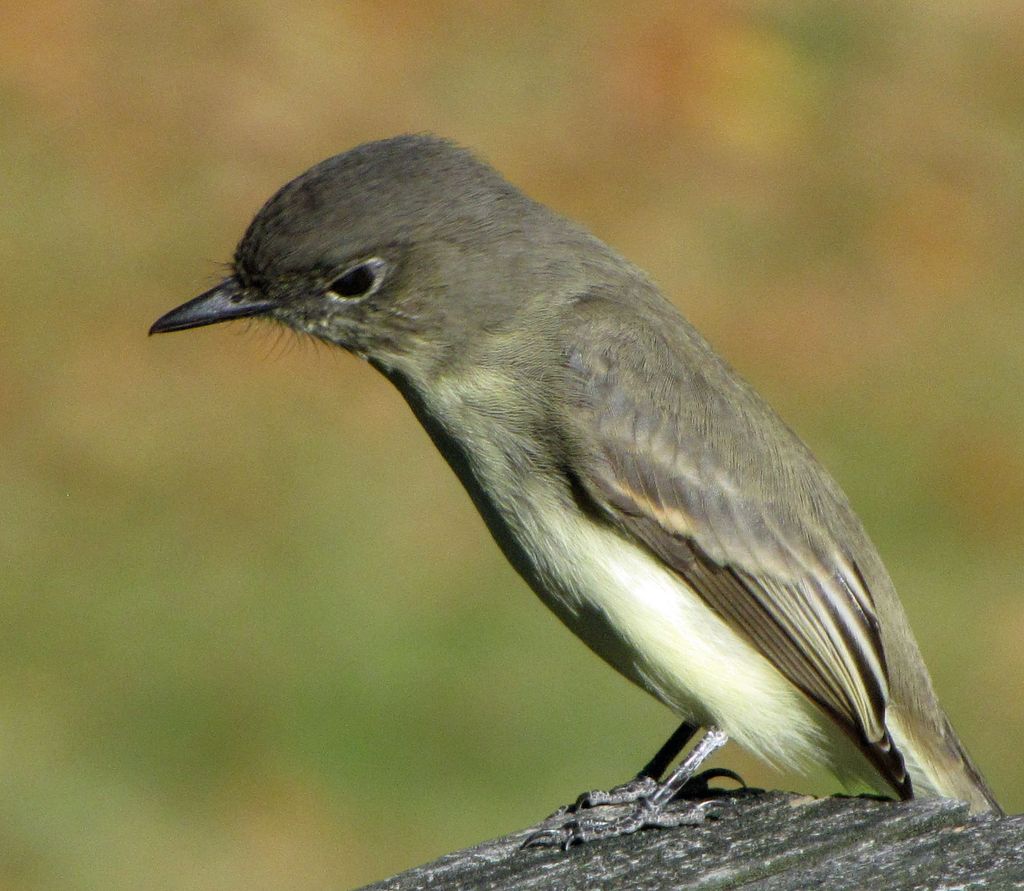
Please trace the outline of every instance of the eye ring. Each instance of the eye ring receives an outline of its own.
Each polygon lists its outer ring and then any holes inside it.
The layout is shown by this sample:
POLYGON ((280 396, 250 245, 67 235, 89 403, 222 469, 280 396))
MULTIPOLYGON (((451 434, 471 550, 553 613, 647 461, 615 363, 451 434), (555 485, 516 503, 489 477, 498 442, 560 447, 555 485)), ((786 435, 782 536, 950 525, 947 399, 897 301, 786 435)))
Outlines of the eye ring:
POLYGON ((384 260, 378 257, 371 257, 356 263, 349 267, 329 284, 326 291, 327 296, 344 301, 352 301, 366 298, 377 290, 383 280, 387 264, 384 260))

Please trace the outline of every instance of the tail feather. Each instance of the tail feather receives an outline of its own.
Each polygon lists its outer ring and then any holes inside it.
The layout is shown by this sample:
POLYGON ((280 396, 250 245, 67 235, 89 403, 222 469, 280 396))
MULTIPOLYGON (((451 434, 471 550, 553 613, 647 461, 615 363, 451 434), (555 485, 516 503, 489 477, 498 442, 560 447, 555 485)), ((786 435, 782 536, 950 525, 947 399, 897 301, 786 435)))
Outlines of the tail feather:
POLYGON ((913 725, 904 722, 890 710, 886 722, 893 738, 902 755, 913 784, 915 797, 945 797, 964 801, 969 804, 972 813, 990 813, 998 815, 1004 814, 990 788, 962 745, 948 719, 943 714, 940 732, 915 734, 913 725))

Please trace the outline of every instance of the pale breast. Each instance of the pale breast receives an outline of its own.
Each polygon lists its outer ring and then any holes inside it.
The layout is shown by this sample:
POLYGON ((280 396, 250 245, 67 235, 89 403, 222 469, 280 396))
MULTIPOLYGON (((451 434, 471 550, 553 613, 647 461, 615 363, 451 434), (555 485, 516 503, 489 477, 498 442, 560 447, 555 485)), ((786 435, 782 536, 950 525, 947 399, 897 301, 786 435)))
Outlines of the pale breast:
POLYGON ((546 605, 599 656, 684 718, 705 726, 713 723, 766 761, 791 765, 815 761, 825 736, 834 737, 833 724, 751 645, 646 548, 584 512, 565 493, 565 482, 547 472, 537 472, 499 411, 481 412, 474 403, 486 399, 492 405, 495 388, 509 387, 507 379, 477 380, 435 390, 433 410, 443 419, 450 441, 459 443, 468 468, 455 468, 507 556, 546 605))

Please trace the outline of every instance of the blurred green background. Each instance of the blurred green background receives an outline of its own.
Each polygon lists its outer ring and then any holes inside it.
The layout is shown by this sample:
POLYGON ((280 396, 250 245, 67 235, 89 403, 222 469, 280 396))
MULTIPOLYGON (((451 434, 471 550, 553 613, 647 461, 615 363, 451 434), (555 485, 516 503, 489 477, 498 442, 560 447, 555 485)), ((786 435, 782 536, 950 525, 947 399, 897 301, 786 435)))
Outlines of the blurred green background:
MULTIPOLYGON (((394 391, 358 360, 251 322, 147 340, 145 330, 158 315, 213 283, 250 217, 278 186, 317 160, 365 140, 406 131, 435 131, 474 147, 529 193, 585 224, 647 270, 804 437, 842 482, 893 572, 946 708, 1007 809, 1024 809, 1024 603, 1020 562, 1024 535, 1024 18, 1014 2, 565 3, 436 2, 5 3, 0 66, 0 279, 5 317, 0 329, 0 609, 0 887, 7 889, 341 888, 371 881, 447 851, 529 824, 586 788, 626 779, 675 727, 673 717, 596 660, 546 612, 504 562, 460 488, 394 391)), ((718 758, 755 784, 829 793, 832 781, 769 772, 732 747, 718 758)))

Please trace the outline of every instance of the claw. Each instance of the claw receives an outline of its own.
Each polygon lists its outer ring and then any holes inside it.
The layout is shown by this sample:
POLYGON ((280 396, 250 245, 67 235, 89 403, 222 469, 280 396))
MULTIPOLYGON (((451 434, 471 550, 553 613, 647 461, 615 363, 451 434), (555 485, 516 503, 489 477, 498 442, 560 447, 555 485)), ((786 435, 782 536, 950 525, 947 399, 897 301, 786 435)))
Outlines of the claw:
POLYGON ((747 788, 747 785, 740 775, 733 771, 725 768, 711 768, 691 778, 680 791, 677 795, 678 798, 697 798, 712 794, 715 791, 710 788, 710 782, 716 779, 723 778, 734 780, 743 789, 747 788))
POLYGON ((532 847, 561 847, 566 850, 571 845, 572 833, 566 830, 566 824, 561 827, 538 830, 530 834, 521 844, 520 849, 524 849, 532 847))

